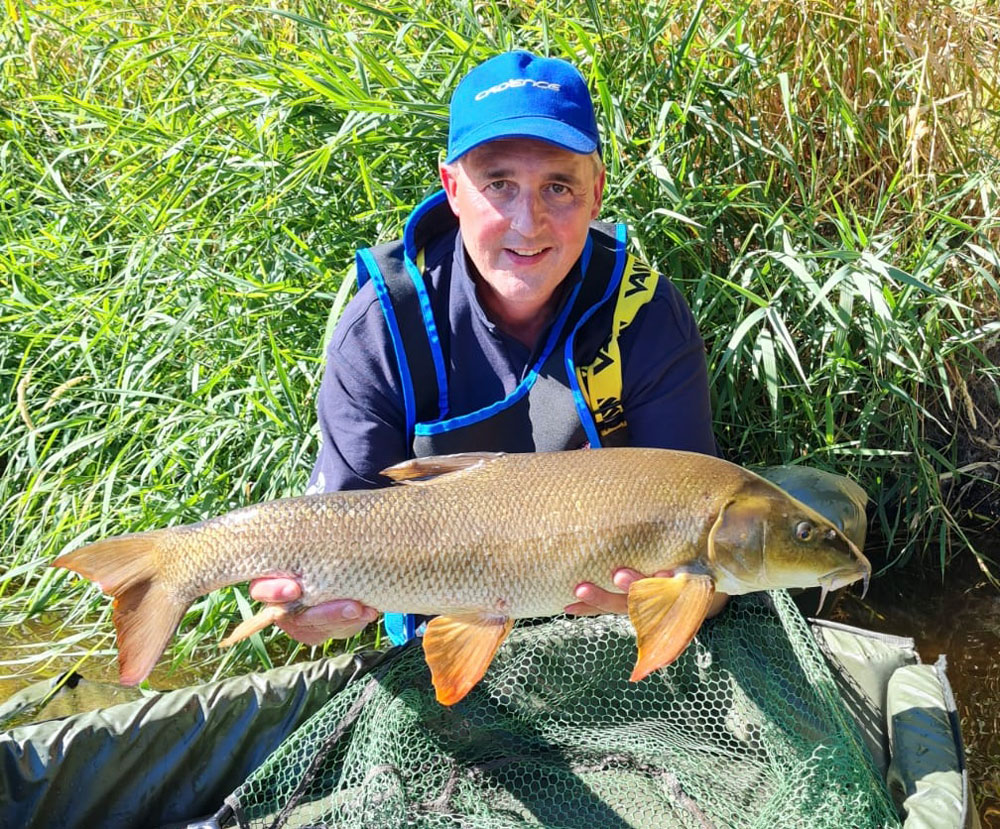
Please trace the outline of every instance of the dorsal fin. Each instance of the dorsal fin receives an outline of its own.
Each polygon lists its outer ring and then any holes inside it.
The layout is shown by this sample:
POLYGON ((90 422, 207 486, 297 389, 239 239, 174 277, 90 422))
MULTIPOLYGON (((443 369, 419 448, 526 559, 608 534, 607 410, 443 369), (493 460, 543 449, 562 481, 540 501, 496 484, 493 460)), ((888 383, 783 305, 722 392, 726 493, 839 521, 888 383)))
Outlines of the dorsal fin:
POLYGON ((425 483, 444 475, 477 467, 502 457, 506 453, 488 452, 470 452, 417 458, 402 462, 382 470, 380 474, 391 479, 397 483, 416 484, 425 483))

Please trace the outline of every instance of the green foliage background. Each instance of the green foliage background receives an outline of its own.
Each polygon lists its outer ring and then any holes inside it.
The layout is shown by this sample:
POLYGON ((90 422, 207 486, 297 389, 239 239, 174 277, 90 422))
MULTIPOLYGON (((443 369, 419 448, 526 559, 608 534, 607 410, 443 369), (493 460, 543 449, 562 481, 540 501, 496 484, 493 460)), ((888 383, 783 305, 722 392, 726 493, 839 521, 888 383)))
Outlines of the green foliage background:
MULTIPOLYGON (((59 2, 3 0, 0 40, 0 613, 8 625, 58 612, 60 648, 26 650, 26 664, 55 652, 83 654, 87 634, 109 631, 107 604, 95 591, 45 566, 59 553, 101 536, 202 519, 245 504, 302 492, 317 447, 313 412, 325 331, 348 295, 343 279, 357 246, 395 238, 411 208, 435 189, 451 89, 469 67, 497 52, 518 46, 571 59, 585 72, 598 101, 610 178, 604 215, 631 224, 640 254, 676 281, 693 306, 708 345, 717 435, 727 456, 747 465, 804 462, 854 476, 874 498, 873 557, 876 568, 915 556, 924 567, 941 569, 956 556, 996 568, 970 537, 996 526, 1000 432, 998 377, 1000 50, 996 5, 970 0, 850 2, 833 6, 819 0, 538 2, 315 2, 284 0, 266 8, 224 2, 59 2)), ((295 656, 287 640, 253 639, 219 659, 212 644, 249 607, 238 591, 224 591, 197 602, 171 652, 176 663, 204 660, 219 673, 295 656)))

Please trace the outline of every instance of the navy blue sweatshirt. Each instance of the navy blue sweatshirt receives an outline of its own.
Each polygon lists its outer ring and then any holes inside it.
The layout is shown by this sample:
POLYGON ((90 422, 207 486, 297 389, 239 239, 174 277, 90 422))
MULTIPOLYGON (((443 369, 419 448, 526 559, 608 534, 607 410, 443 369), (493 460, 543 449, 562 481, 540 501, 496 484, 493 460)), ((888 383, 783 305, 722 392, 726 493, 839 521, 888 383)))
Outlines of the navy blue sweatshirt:
MULTIPOLYGON (((390 484, 378 471, 412 457, 407 435, 401 382, 391 337, 372 283, 368 281, 349 302, 327 348, 325 372, 317 400, 322 444, 310 482, 309 492, 372 488, 390 484)), ((704 345, 690 310, 677 288, 661 275, 654 295, 621 336, 622 400, 632 445, 681 449, 715 455, 704 345)), ((509 394, 534 364, 539 354, 498 328, 487 316, 479 301, 458 231, 448 231, 433 240, 425 249, 431 304, 438 324, 448 379, 450 417, 478 410, 509 394)), ((566 278, 565 285, 580 278, 579 262, 566 278)), ((538 339, 539 350, 548 337, 547 330, 538 339)))

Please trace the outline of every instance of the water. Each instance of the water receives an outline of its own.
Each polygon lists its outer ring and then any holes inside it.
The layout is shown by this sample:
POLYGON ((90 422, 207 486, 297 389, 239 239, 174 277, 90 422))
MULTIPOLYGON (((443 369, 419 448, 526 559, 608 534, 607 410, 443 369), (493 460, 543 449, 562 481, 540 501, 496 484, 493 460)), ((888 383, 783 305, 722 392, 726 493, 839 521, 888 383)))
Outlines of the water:
MULTIPOLYGON (((49 659, 41 662, 38 655, 44 651, 45 643, 62 639, 68 635, 63 620, 56 614, 40 614, 21 624, 5 626, 0 637, 0 704, 33 683, 57 677, 68 671, 77 671, 87 679, 86 685, 72 694, 59 694, 64 697, 53 709, 46 708, 46 716, 56 717, 116 704, 134 698, 138 692, 118 686, 117 654, 113 631, 109 629, 87 637, 49 659), (66 707, 77 703, 75 711, 66 707)), ((161 660, 150 675, 150 686, 158 690, 168 690, 208 681, 212 678, 217 663, 190 662, 173 670, 168 660, 161 660)))

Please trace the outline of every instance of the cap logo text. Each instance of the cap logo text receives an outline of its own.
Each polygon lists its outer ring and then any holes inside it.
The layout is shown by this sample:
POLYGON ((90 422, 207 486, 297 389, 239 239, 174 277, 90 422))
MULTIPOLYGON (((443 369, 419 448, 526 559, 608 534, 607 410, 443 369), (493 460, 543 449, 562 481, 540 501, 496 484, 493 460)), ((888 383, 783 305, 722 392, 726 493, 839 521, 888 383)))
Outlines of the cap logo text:
POLYGON ((540 80, 512 78, 508 80, 495 85, 476 94, 474 100, 479 101, 494 93, 499 93, 512 88, 518 88, 529 85, 542 89, 547 89, 558 92, 561 84, 540 80))

